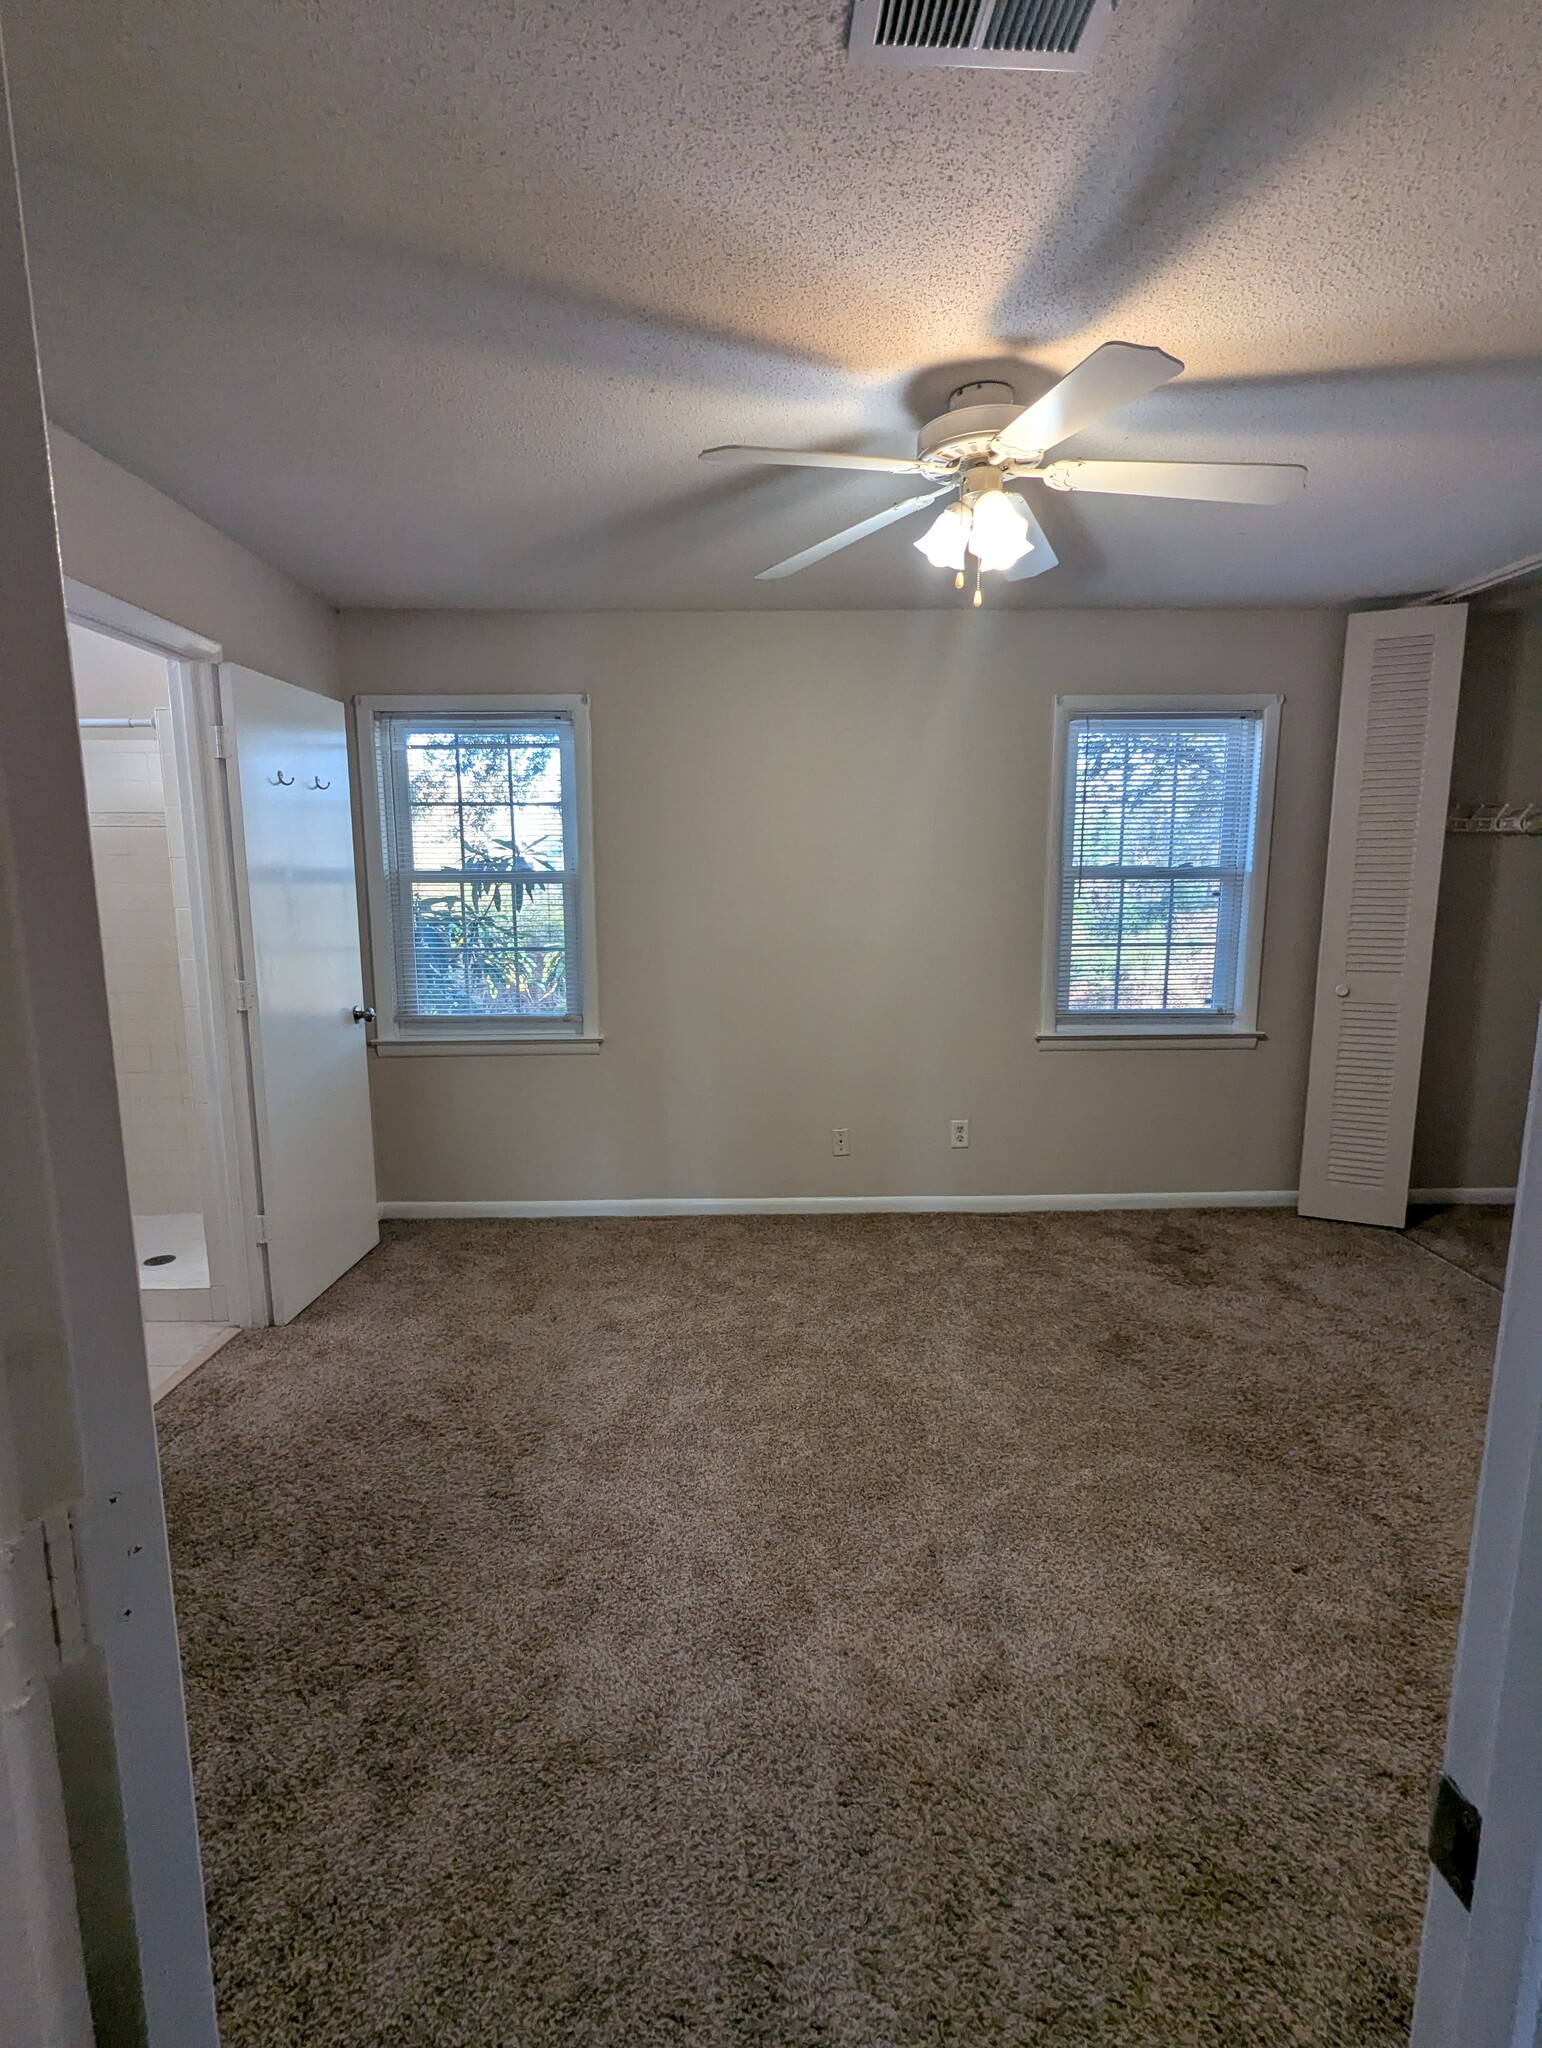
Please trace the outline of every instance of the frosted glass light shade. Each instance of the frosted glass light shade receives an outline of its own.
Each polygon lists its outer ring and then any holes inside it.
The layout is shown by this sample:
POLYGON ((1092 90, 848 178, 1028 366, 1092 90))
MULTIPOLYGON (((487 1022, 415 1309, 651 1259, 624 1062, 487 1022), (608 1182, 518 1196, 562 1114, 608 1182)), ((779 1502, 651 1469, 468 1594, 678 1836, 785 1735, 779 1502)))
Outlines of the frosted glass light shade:
POLYGON ((934 566, 961 571, 964 566, 966 550, 969 543, 971 522, 968 513, 960 502, 956 501, 946 508, 914 544, 934 566))
POLYGON ((978 559, 982 571, 1006 570, 1032 549, 1026 514, 1018 502, 1001 488, 981 492, 974 502, 967 549, 978 559))

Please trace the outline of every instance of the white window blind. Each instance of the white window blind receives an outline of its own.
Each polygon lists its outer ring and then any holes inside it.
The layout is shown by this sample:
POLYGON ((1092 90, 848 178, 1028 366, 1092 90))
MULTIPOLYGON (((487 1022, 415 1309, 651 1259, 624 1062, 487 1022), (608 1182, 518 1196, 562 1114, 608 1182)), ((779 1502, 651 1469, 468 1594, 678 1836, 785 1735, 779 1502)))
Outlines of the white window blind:
POLYGON ((376 713, 373 724, 380 804, 380 850, 388 917, 393 1027, 409 1036, 575 1035, 583 1029, 584 1001, 575 738, 573 716, 564 712, 518 716, 429 710, 376 713))
POLYGON ((1259 708, 1165 713, 1072 710, 1064 730, 1064 803, 1053 1027, 1161 1026, 1186 1021, 1202 1029, 1251 1026, 1250 968, 1256 967, 1256 948, 1250 948, 1266 710, 1259 708))

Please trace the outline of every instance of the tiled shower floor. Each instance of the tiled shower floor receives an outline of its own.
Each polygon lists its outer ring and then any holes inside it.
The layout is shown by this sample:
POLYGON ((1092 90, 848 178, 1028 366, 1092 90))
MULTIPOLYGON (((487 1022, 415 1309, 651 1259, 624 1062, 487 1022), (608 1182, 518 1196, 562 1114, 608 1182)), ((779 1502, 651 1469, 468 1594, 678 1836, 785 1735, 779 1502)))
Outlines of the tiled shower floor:
POLYGON ((202 1214, 187 1214, 135 1215, 133 1222, 140 1289, 207 1289, 211 1283, 202 1214), (148 1258, 164 1259, 169 1253, 169 1262, 146 1265, 148 1258))

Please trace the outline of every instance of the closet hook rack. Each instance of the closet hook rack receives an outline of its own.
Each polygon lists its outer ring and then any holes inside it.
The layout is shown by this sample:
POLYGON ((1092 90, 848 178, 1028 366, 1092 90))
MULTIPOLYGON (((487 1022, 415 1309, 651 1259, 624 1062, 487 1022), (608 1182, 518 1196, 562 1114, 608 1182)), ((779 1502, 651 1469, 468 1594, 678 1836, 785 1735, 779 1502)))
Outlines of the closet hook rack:
POLYGON ((1542 836, 1542 804, 1503 803, 1452 805, 1448 816, 1447 831, 1452 834, 1517 837, 1526 836, 1542 836))

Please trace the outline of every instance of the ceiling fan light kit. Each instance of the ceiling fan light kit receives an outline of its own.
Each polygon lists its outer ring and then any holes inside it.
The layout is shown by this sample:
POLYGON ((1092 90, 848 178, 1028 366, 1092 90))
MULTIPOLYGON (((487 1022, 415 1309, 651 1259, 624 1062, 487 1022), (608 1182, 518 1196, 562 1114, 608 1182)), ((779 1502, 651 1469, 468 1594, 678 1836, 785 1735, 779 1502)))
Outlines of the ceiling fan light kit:
POLYGON ((1062 442, 1182 373, 1183 363, 1160 349, 1117 341, 1101 345, 1033 404, 1020 408, 1010 384, 982 380, 955 389, 946 412, 921 427, 915 459, 729 445, 703 451, 703 459, 918 475, 934 486, 760 572, 760 580, 779 578, 800 570, 956 491, 957 495, 914 545, 935 567, 952 569, 961 589, 967 557, 976 563, 974 604, 981 603, 980 573, 994 571, 1014 581, 1055 568, 1058 560, 1031 509, 1011 486, 1042 483, 1055 490, 1234 504, 1276 505, 1300 493, 1306 469, 1286 464, 1074 460, 1046 462, 1046 455, 1062 442))
POLYGON ((982 463, 968 473, 958 499, 944 510, 914 546, 935 566, 963 572, 966 555, 972 555, 981 571, 1005 571, 1034 549, 1027 512, 1019 500, 1006 495, 1000 470, 982 463))

